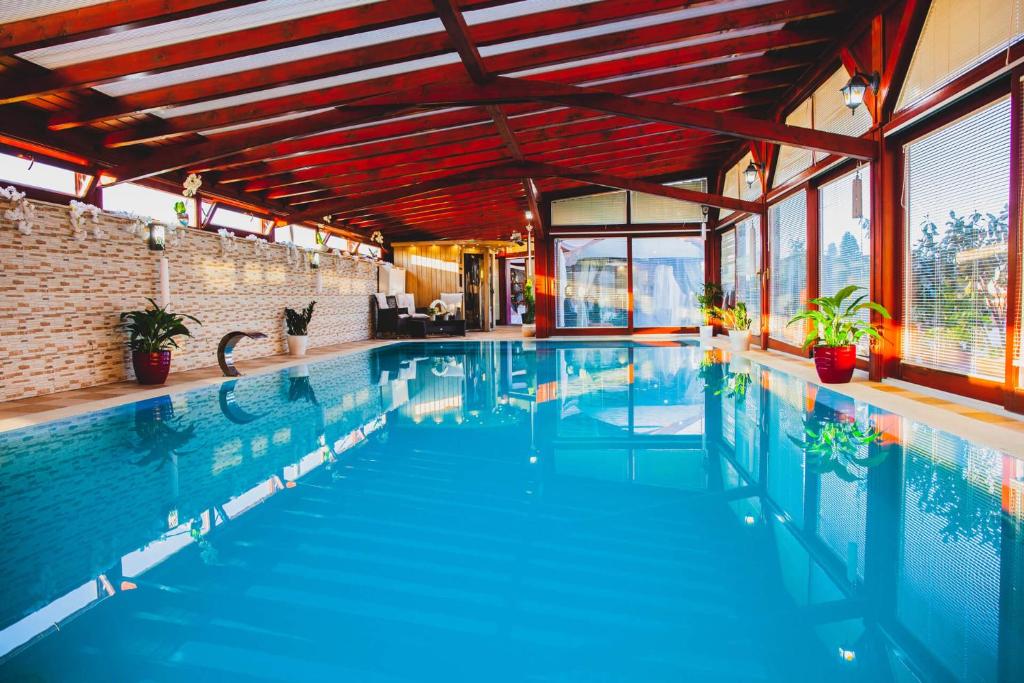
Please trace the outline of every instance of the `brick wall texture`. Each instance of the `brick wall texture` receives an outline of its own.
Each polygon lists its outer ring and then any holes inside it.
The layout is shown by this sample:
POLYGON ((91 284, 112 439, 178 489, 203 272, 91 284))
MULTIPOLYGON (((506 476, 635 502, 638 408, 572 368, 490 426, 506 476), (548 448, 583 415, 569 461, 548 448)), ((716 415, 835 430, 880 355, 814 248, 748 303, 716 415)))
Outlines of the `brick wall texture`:
MULTIPOLYGON (((104 237, 89 236, 83 240, 73 238, 69 207, 34 201, 37 219, 30 235, 21 234, 12 222, 0 217, 0 401, 120 381, 133 377, 125 336, 117 327, 119 312, 145 307, 145 297, 159 298, 159 258, 163 255, 169 259, 171 310, 195 315, 204 325, 190 327, 196 337, 178 342, 182 348, 174 351, 171 372, 216 365, 216 348, 223 335, 232 330, 256 330, 269 335, 266 340, 244 340, 234 351, 238 361, 285 352, 284 307, 301 308, 311 300, 318 301, 310 329, 310 348, 370 338, 369 295, 377 290, 377 265, 324 254, 319 270, 310 270, 303 257, 289 259, 286 247, 272 244, 261 250, 251 241, 235 239, 226 251, 218 234, 189 229, 180 231, 178 240, 169 239, 166 252, 149 251, 144 240, 126 230, 130 220, 101 213, 98 225, 104 237)), ((9 206, 0 201, 0 215, 9 206)))

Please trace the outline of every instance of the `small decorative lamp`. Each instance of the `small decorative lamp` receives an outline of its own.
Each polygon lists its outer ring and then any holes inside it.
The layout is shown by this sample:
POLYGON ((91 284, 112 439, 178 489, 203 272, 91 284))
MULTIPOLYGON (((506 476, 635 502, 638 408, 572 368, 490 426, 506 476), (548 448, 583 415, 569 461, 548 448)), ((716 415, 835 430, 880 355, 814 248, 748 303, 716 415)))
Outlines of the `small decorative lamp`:
POLYGON ((310 268, 315 269, 319 268, 320 264, 320 251, 316 250, 309 253, 309 264, 310 268))
POLYGON ((752 187, 758 177, 759 165, 752 161, 751 161, 744 171, 744 178, 749 188, 752 187))
POLYGON ((147 226, 148 230, 147 243, 149 249, 153 251, 162 251, 165 249, 166 235, 166 229, 164 225, 157 223, 151 223, 147 226))
POLYGON ((845 105, 851 110, 851 114, 855 113, 856 109, 863 104, 866 91, 869 87, 876 94, 879 88, 880 78, 877 73, 865 74, 858 71, 849 80, 840 90, 843 96, 845 105))
POLYGON ((702 216, 701 231, 701 237, 702 241, 705 241, 707 236, 707 220, 709 212, 709 207, 706 205, 701 205, 702 216))

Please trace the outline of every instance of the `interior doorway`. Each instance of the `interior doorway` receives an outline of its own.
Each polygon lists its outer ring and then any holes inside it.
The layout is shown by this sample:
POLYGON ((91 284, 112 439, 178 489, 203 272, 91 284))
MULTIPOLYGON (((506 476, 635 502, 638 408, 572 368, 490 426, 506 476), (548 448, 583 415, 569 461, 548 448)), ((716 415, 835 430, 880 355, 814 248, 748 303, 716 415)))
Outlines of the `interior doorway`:
POLYGON ((505 259, 504 280, 504 300, 502 301, 503 317, 507 324, 516 325, 522 324, 522 314, 525 309, 525 301, 524 297, 526 277, 525 258, 505 259))
POLYGON ((465 253, 463 257, 465 316, 467 329, 476 330, 483 330, 483 305, 484 301, 483 280, 483 254, 477 253, 465 253))

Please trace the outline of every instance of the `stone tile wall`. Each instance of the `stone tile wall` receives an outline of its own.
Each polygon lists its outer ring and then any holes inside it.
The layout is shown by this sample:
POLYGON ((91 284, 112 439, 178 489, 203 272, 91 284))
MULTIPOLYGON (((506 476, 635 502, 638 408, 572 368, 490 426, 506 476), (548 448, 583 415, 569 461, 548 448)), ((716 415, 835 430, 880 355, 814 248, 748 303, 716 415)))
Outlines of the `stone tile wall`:
MULTIPOLYGON (((195 315, 204 325, 191 327, 196 338, 185 340, 174 354, 171 371, 216 365, 216 348, 222 336, 232 330, 257 330, 269 335, 266 340, 245 340, 236 347, 236 359, 254 358, 285 352, 284 307, 301 308, 311 300, 318 301, 310 329, 310 347, 370 338, 369 295, 377 290, 377 265, 325 254, 318 270, 309 269, 302 254, 290 260, 286 247, 272 244, 261 250, 251 241, 231 239, 227 250, 217 234, 188 229, 169 241, 166 252, 149 251, 144 240, 128 232, 129 220, 103 213, 97 226, 104 236, 74 239, 68 206, 34 202, 37 220, 30 235, 21 234, 12 222, 0 217, 0 401, 108 383, 133 377, 124 334, 117 329, 119 312, 144 307, 146 297, 158 298, 160 255, 169 259, 171 310, 195 315)), ((0 201, 0 215, 10 206, 0 201)))

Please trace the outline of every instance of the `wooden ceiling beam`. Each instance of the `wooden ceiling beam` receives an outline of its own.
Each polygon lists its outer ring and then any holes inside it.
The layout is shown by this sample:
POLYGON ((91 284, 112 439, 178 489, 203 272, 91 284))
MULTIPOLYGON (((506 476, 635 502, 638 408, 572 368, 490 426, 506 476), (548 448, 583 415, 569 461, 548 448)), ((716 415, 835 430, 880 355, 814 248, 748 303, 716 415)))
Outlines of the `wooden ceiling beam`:
POLYGON ((383 106, 379 107, 364 107, 349 111, 335 110, 297 120, 289 120, 228 133, 210 139, 198 145, 184 146, 168 151, 164 148, 155 148, 147 159, 139 163, 122 165, 111 169, 110 174, 119 182, 128 182, 181 169, 194 170, 204 170, 205 163, 219 158, 244 152, 283 140, 298 138, 327 130, 361 123, 398 114, 402 108, 383 106))

